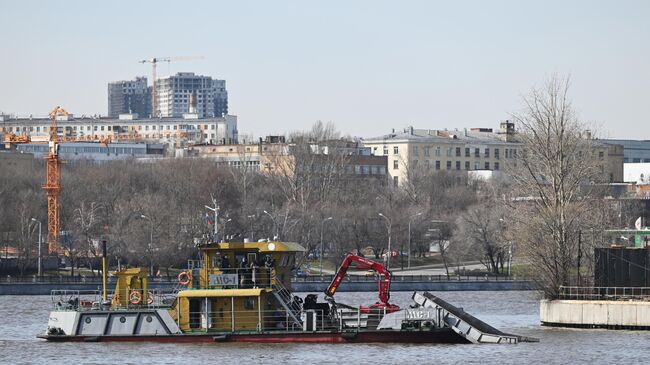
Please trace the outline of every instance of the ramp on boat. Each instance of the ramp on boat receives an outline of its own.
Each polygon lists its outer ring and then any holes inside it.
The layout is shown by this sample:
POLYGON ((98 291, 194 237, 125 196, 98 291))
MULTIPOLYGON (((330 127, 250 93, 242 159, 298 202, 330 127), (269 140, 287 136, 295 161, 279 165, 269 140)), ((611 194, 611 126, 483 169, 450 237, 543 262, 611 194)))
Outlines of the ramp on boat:
POLYGON ((519 342, 538 342, 537 339, 505 333, 491 326, 461 309, 428 292, 421 293, 417 292, 413 294, 413 300, 422 307, 435 309, 439 316, 439 320, 449 327, 455 332, 472 343, 510 343, 515 344, 519 342))

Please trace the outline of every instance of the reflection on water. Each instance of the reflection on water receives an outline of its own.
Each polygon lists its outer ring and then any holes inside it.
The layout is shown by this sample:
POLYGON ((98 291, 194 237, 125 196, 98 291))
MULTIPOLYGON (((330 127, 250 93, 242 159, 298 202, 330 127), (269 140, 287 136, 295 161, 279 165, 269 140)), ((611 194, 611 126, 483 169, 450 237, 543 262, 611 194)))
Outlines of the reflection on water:
MULTIPOLYGON (((580 362, 629 364, 648 362, 650 337, 650 332, 564 329, 544 328, 539 326, 538 299, 536 292, 439 292, 435 294, 505 332, 540 338, 541 343, 524 343, 516 345, 428 345, 356 344, 334 345, 292 344, 231 344, 225 343, 203 344, 105 343, 51 343, 35 338, 36 334, 44 332, 51 303, 49 296, 0 296, 0 358, 2 363, 21 364, 41 363, 56 364, 66 362, 74 364, 199 364, 248 361, 252 364, 265 363, 333 364, 348 363, 412 364, 445 363, 477 364, 482 363, 504 363, 521 364, 532 363, 559 364, 580 362)), ((368 304, 376 302, 376 293, 337 293, 336 300, 349 304, 368 304)), ((392 293, 392 301, 401 306, 409 305, 411 292, 392 293)))

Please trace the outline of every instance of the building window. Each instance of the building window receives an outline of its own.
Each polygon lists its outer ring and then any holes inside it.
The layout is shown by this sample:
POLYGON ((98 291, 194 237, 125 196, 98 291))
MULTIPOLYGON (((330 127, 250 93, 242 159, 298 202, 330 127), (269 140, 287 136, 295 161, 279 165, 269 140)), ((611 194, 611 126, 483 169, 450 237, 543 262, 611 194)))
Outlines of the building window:
POLYGON ((498 148, 495 148, 494 151, 494 155, 495 159, 499 159, 500 157, 500 152, 498 148))
POLYGON ((436 146, 438 147, 435 147, 435 156, 438 157, 439 157, 441 153, 441 149, 440 146, 436 146))
POLYGON ((452 155, 452 147, 447 147, 446 151, 446 155, 447 157, 451 157, 452 155))
POLYGON ((480 158, 480 150, 479 148, 475 148, 474 155, 474 157, 478 158, 479 156, 480 158))
POLYGON ((393 149, 393 154, 397 155, 398 153, 399 155, 399 150, 398 146, 394 146, 393 149))
POLYGON ((474 166, 474 170, 478 170, 479 168, 479 163, 477 162, 475 162, 474 166))
POLYGON ((603 151, 599 151, 599 159, 602 160, 604 159, 604 153, 603 151))
POLYGON ((456 147, 456 152, 455 150, 456 156, 457 157, 461 157, 461 147, 456 147))
POLYGON ((399 164, 398 160, 394 160, 393 165, 393 169, 399 169, 399 164))
POLYGON ((435 161, 435 168, 436 170, 440 170, 440 161, 435 161))
POLYGON ((447 161, 446 164, 446 168, 447 170, 451 170, 452 165, 451 161, 447 161))
POLYGON ((424 150, 424 155, 426 156, 430 156, 430 148, 431 147, 427 146, 423 148, 424 150))
POLYGON ((490 157, 490 152, 489 148, 485 148, 484 153, 485 153, 485 157, 487 158, 490 157))
POLYGON ((414 146, 413 145, 412 150, 413 155, 417 156, 419 155, 418 146, 414 146))
POLYGON ((471 155, 470 150, 471 149, 466 147, 465 150, 465 157, 470 157, 471 155))
POLYGON ((465 170, 470 170, 470 163, 471 162, 467 161, 465 163, 465 170))
POLYGON ((485 162, 484 168, 486 169, 484 170, 489 170, 490 168, 490 164, 489 162, 485 162))
POLYGON ((152 130, 156 130, 156 126, 154 124, 152 127, 152 130))
POLYGON ((394 176, 393 179, 395 188, 396 187, 397 187, 399 183, 399 181, 398 176, 394 176))
POLYGON ((425 164, 427 171, 430 167, 430 162, 429 160, 425 160, 425 164))
POLYGON ((461 163, 460 161, 456 161, 455 166, 456 170, 460 170, 461 168, 461 163))
POLYGON ((388 155, 388 147, 384 145, 383 148, 383 155, 388 155))
POLYGON ((500 164, 497 162, 495 162, 494 165, 494 170, 499 170, 500 164))

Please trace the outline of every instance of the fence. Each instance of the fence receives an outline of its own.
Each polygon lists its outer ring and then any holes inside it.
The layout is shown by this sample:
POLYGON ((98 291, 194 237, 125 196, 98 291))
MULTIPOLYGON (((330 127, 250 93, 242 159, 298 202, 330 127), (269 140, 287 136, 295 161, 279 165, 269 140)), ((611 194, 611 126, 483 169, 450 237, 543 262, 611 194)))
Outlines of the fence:
MULTIPOLYGON (((485 281, 529 281, 533 279, 519 276, 464 275, 394 275, 390 278, 392 282, 445 282, 468 281, 480 282, 485 281)), ((102 284, 101 277, 89 277, 49 276, 45 277, 31 276, 15 276, 7 275, 5 276, 0 276, 0 283, 31 283, 54 284, 66 283, 73 284, 102 284)), ((302 283, 323 282, 328 283, 332 281, 334 275, 311 275, 313 276, 296 277, 292 277, 291 281, 295 283, 302 283)), ((353 275, 345 276, 344 281, 351 282, 376 282, 378 279, 373 275, 353 275)), ((177 277, 155 277, 149 278, 149 283, 159 283, 162 285, 175 285, 178 281, 177 277)), ((260 274, 260 286, 267 286, 270 275, 266 275, 264 267, 257 270, 260 274)), ((235 269, 246 272, 248 282, 252 283, 252 274, 251 269, 235 269)), ((116 280, 114 277, 108 277, 108 284, 114 284, 116 280)))
POLYGON ((559 299, 576 300, 609 300, 613 301, 620 300, 641 300, 650 301, 650 287, 615 287, 577 286, 560 286, 559 299))

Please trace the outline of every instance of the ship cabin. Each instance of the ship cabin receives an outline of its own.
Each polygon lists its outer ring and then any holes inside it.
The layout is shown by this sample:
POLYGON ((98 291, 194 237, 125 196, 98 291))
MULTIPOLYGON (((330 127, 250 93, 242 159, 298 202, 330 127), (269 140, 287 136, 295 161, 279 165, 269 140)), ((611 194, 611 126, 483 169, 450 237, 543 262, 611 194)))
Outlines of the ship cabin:
POLYGON ((294 303, 291 293, 291 271, 295 266, 296 254, 304 252, 304 248, 296 243, 272 241, 270 242, 232 242, 212 243, 200 247, 201 261, 188 261, 188 270, 179 275, 179 283, 184 284, 170 310, 170 314, 183 332, 204 331, 226 332, 231 331, 264 331, 276 329, 287 329, 298 324, 299 303, 294 303))

